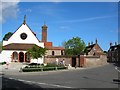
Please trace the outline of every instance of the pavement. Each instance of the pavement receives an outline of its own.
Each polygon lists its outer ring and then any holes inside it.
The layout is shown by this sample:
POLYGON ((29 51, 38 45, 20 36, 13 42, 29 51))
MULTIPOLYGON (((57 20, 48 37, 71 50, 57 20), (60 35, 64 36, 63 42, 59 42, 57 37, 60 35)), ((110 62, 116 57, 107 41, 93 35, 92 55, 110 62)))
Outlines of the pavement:
MULTIPOLYGON (((113 64, 108 64, 103 66, 91 68, 81 68, 66 70, 56 71, 38 72, 26 72, 28 73, 21 72, 15 73, 15 72, 10 73, 4 72, 3 79, 3 86, 4 88, 7 84, 10 88, 11 86, 12 85, 8 84, 12 82, 14 86, 18 85, 18 90, 19 90, 21 85, 20 86, 16 83, 19 82, 22 84, 24 84, 24 83, 29 85, 41 88, 66 88, 64 89, 73 88, 85 88, 85 89, 86 90, 86 88, 111 88, 109 90, 113 89, 114 87, 114 90, 118 88, 119 84, 118 77, 118 72, 113 64), (7 80, 9 81, 4 81, 7 80), (5 82, 7 83, 4 83, 5 82)), ((23 88, 28 88, 23 85, 23 88)))

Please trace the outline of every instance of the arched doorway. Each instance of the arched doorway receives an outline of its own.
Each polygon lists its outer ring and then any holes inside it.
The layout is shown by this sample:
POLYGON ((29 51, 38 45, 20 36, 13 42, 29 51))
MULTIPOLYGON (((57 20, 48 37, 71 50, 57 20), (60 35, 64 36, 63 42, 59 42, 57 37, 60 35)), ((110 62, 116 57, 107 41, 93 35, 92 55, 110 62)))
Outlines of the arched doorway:
POLYGON ((25 62, 30 62, 30 55, 26 53, 25 54, 25 62))
POLYGON ((13 61, 17 62, 18 60, 18 53, 17 52, 13 52, 12 56, 13 54, 13 61))
POLYGON ((21 52, 19 54, 19 60, 20 62, 24 62, 24 54, 25 53, 21 52))

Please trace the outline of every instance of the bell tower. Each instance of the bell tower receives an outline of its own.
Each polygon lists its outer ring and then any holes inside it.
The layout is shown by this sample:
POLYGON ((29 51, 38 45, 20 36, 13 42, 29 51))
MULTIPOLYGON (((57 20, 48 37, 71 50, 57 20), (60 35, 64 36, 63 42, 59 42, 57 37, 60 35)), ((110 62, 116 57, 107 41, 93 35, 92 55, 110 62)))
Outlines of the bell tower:
POLYGON ((44 25, 42 27, 42 42, 47 42, 47 28, 48 28, 45 23, 44 21, 44 25))

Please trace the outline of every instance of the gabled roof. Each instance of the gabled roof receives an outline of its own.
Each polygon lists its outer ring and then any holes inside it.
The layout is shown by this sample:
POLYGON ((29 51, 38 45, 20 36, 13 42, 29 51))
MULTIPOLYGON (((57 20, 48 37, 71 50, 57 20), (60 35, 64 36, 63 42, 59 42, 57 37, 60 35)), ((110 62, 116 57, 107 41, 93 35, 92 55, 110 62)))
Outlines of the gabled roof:
POLYGON ((96 46, 94 45, 98 45, 98 46, 101 50, 102 51, 103 51, 100 46, 96 43, 94 44, 93 44, 89 46, 86 47, 87 51, 90 52, 93 48, 94 47, 96 46))
POLYGON ((92 44, 92 45, 86 47, 86 48, 89 53, 96 44, 92 44))
POLYGON ((114 51, 115 48, 118 49, 120 48, 120 44, 112 46, 111 46, 109 50, 111 49, 111 51, 114 51))
MULTIPOLYGON (((3 46, 3 50, 26 50, 31 48, 36 44, 21 44, 17 43, 13 43, 11 44, 10 44, 3 46)), ((39 46, 38 45, 38 47, 39 47, 39 46)))
POLYGON ((19 29, 22 25, 26 25, 36 38, 40 43, 40 41, 36 36, 36 35, 26 23, 25 24, 21 24, 18 28, 12 35, 8 40, 12 37, 17 30, 19 30, 19 29))

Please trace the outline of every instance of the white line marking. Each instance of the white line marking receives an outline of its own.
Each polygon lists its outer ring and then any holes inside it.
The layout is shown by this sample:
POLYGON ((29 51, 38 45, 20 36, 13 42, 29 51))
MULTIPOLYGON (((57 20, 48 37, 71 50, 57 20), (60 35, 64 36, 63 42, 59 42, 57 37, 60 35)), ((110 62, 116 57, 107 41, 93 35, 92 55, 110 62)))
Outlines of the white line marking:
POLYGON ((115 68, 119 73, 120 71, 120 69, 119 71, 117 66, 115 68))
POLYGON ((20 79, 10 78, 8 79, 11 79, 24 82, 37 84, 44 85, 52 86, 62 88, 74 88, 72 87, 64 86, 52 84, 44 83, 37 82, 24 80, 20 79))

